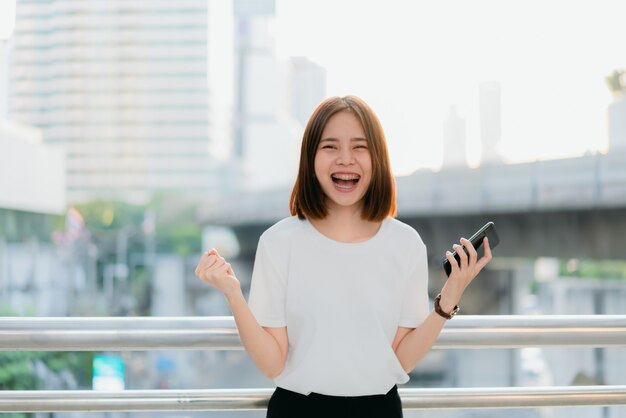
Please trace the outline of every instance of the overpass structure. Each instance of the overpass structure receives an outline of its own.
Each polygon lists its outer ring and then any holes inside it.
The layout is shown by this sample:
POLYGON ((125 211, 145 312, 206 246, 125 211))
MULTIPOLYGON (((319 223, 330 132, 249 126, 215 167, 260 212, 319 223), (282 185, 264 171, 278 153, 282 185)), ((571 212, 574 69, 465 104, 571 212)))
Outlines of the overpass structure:
MULTIPOLYGON (((501 240, 497 255, 508 257, 542 257, 612 259, 626 259, 626 250, 623 245, 626 234, 626 151, 564 159, 515 164, 501 164, 485 165, 478 168, 457 168, 438 171, 420 170, 408 176, 397 177, 398 218, 415 227, 427 245, 431 260, 438 262, 446 250, 462 236, 466 237, 489 220, 495 221, 501 240)), ((281 218, 288 216, 289 187, 251 194, 237 195, 202 208, 201 215, 204 224, 232 227, 242 243, 242 257, 253 257, 258 237, 263 230, 281 218)))

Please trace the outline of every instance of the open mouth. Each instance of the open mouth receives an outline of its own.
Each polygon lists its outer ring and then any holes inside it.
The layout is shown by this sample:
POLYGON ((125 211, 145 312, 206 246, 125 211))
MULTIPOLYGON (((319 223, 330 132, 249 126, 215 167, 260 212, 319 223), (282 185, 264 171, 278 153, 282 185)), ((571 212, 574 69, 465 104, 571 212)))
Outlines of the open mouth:
POLYGON ((333 182, 336 187, 343 190, 350 190, 355 188, 360 179, 360 175, 352 173, 348 174, 349 173, 335 173, 331 175, 331 177, 333 182))

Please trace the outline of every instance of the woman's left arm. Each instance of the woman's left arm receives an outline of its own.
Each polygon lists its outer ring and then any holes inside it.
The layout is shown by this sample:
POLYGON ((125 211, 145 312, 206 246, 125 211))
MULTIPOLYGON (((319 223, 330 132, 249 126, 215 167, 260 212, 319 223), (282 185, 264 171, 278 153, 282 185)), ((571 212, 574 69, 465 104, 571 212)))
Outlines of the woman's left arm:
MULTIPOLYGON (((457 244, 453 246, 460 259, 460 266, 450 251, 446 252, 446 257, 450 262, 452 270, 441 292, 440 306, 444 312, 451 312, 459 302, 464 291, 471 282, 492 258, 491 252, 487 238, 484 239, 484 254, 479 260, 476 251, 469 240, 462 238, 460 241, 466 249, 468 254, 466 254, 461 245, 457 244)), ((393 342, 392 347, 404 370, 408 373, 426 355, 433 345, 447 320, 433 310, 423 322, 416 328, 407 328, 399 327, 393 342)))

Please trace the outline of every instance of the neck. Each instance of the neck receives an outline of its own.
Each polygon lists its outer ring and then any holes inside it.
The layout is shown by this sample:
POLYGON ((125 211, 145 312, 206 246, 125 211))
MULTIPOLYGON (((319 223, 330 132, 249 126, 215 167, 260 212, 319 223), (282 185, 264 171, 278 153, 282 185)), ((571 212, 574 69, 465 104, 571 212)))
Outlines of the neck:
POLYGON ((361 216, 362 212, 361 208, 356 208, 348 207, 344 208, 340 207, 334 207, 328 209, 328 214, 324 219, 310 220, 311 224, 323 234, 332 239, 343 242, 356 242, 365 241, 373 237, 377 232, 382 222, 375 222, 364 219, 361 216))

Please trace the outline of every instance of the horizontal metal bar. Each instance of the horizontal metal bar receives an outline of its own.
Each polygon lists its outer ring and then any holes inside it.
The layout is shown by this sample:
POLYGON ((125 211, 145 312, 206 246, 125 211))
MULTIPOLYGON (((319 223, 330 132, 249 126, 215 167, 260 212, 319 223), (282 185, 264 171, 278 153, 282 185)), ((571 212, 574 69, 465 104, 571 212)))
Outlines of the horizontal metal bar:
MULTIPOLYGON (((0 391, 0 412, 68 412, 186 410, 208 411, 223 410, 257 410, 266 408, 273 389, 211 389, 209 390, 134 390, 110 392, 84 391, 0 391)), ((555 407, 562 406, 593 406, 626 405, 626 386, 576 386, 572 387, 531 387, 452 389, 447 388, 435 389, 399 389, 404 409, 509 408, 555 407)))
POLYGON ((564 387, 517 387, 497 388, 423 389, 404 389, 399 391, 402 399, 404 409, 457 408, 525 408, 571 406, 605 406, 626 405, 626 386, 586 386, 564 387))
POLYGON ((626 346, 626 315, 556 315, 552 316, 536 315, 489 316, 476 315, 478 316, 461 316, 459 321, 454 320, 449 321, 436 343, 434 348, 461 348, 466 349, 540 347, 593 347, 626 346))
MULTIPOLYGON (((95 318, 87 317, 29 318, 6 317, 0 319, 0 351, 99 351, 114 350, 118 351, 184 349, 212 349, 221 350, 242 349, 233 317, 134 317, 122 318, 100 317, 95 318)), ((447 323, 434 348, 442 349, 544 347, 585 347, 626 346, 626 315, 593 315, 573 316, 459 316, 447 323)))
POLYGON ((29 317, 10 317, 0 318, 0 351, 105 351, 109 350, 128 351, 177 349, 181 350, 198 349, 237 350, 242 348, 233 317, 216 317, 29 317))

